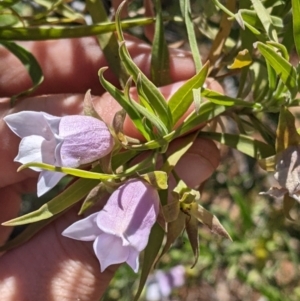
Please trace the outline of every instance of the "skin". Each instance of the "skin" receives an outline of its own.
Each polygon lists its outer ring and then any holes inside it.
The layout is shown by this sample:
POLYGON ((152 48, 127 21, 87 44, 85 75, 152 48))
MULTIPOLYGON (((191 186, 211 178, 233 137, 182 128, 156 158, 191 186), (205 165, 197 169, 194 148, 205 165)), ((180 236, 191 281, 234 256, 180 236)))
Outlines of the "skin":
MULTIPOLYGON (((94 38, 21 43, 31 51, 41 64, 45 78, 44 82, 34 95, 19 102, 14 108, 10 108, 8 97, 30 87, 30 80, 22 64, 4 48, 0 48, 0 134, 1 138, 0 151, 0 223, 15 217, 18 213, 22 194, 36 191, 37 172, 27 170, 17 173, 18 163, 12 161, 17 154, 20 139, 10 131, 4 122, 3 117, 9 114, 24 110, 44 111, 54 115, 81 114, 84 94, 88 89, 92 90, 94 104, 98 112, 106 122, 110 123, 115 112, 119 109, 119 105, 103 90, 98 81, 97 72, 100 67, 107 65, 103 56, 94 38)), ((112 266, 100 273, 99 263, 93 253, 92 243, 72 240, 61 236, 61 232, 78 219, 76 207, 46 227, 25 244, 4 254, 0 258, 0 292, 1 300, 10 301, 42 300, 46 301, 91 300, 98 300, 107 287, 118 266, 112 266)), ((199 185, 210 176, 219 163, 219 153, 214 143, 206 139, 198 139, 187 155, 182 158, 176 172, 190 185, 199 185), (191 170, 190 166, 198 166, 191 170)), ((181 84, 176 82, 186 80, 195 74, 192 57, 184 52, 173 51, 171 57, 171 77, 174 84, 161 89, 166 98, 181 84)), ((134 60, 145 74, 149 74, 150 47, 130 37, 127 45, 134 60)), ((0 226, 0 245, 6 241, 12 229, 8 227, 0 226)), ((130 136, 139 137, 131 122, 127 120, 124 126, 125 133, 130 136)), ((214 81, 210 79, 207 83, 211 89, 222 92, 222 88, 214 81)), ((117 85, 117 80, 109 70, 105 74, 106 79, 117 85)), ((170 151, 174 150, 180 141, 177 141, 170 146, 170 151)))

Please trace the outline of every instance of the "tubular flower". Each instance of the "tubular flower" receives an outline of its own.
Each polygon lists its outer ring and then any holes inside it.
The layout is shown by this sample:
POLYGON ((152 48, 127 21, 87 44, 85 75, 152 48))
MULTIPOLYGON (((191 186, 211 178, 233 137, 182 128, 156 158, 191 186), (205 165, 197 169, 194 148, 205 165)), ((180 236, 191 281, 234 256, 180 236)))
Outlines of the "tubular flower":
POLYGON ((108 266, 125 262, 137 273, 139 265, 139 253, 146 247, 151 229, 157 218, 159 207, 159 195, 155 188, 148 184, 138 179, 133 179, 128 181, 113 192, 103 209, 99 212, 91 215, 86 218, 74 223, 61 234, 72 239, 87 241, 94 241, 93 245, 94 251, 100 263, 102 273, 108 266))
MULTIPOLYGON (((61 117, 53 116, 43 112, 23 111, 18 113, 7 115, 4 119, 10 129, 18 136, 22 139, 19 146, 19 151, 15 161, 25 164, 31 162, 37 162, 49 164, 61 167, 77 167, 83 164, 90 163, 110 153, 114 144, 113 139, 105 123, 95 118, 88 116, 74 115, 61 117)), ((42 195, 55 186, 65 174, 60 172, 45 171, 38 168, 32 167, 33 170, 40 171, 38 182, 38 196, 42 195)))

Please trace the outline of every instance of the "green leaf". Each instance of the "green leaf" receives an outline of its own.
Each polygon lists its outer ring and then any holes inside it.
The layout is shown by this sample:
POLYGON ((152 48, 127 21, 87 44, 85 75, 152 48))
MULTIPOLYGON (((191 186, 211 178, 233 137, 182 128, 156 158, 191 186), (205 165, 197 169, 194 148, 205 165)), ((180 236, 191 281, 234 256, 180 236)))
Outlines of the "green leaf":
POLYGON ((261 53, 270 64, 277 74, 288 88, 294 98, 297 93, 297 77, 295 68, 286 60, 280 55, 273 50, 273 48, 265 44, 258 42, 257 45, 258 48, 261 53))
POLYGON ((138 151, 145 150, 156 149, 164 146, 170 142, 177 137, 183 135, 201 125, 218 116, 226 111, 230 107, 220 106, 216 105, 210 102, 206 102, 201 105, 198 115, 196 112, 192 112, 178 128, 161 138, 147 142, 143 144, 131 145, 127 146, 127 148, 138 151))
POLYGON ((201 125, 206 123, 210 120, 218 116, 223 113, 229 108, 231 108, 229 106, 217 105, 211 102, 206 102, 201 105, 198 113, 194 112, 191 113, 176 130, 175 133, 178 136, 182 135, 201 125))
POLYGON ((271 90, 271 92, 275 90, 277 85, 277 75, 275 71, 272 67, 268 61, 266 61, 266 64, 268 76, 268 84, 270 91, 269 89, 269 93, 271 90))
POLYGON ((193 95, 193 101, 195 109, 195 111, 198 115, 202 101, 201 92, 201 88, 196 88, 198 89, 192 89, 193 95))
MULTIPOLYGON (((0 41, 0 45, 1 44, 14 54, 23 64, 27 71, 32 81, 33 85, 32 87, 27 90, 13 96, 12 96, 11 100, 11 104, 14 105, 15 102, 18 97, 25 96, 29 94, 35 90, 42 82, 44 78, 43 76, 42 69, 33 55, 22 47, 17 44, 13 42, 5 41, 0 41)), ((0 33, 2 30, 1 28, 0 33)))
MULTIPOLYGON (((236 14, 233 13, 223 5, 217 0, 213 0, 214 4, 228 15, 233 18, 236 19, 239 24, 241 20, 241 15, 240 13, 236 14)), ((246 27, 254 34, 259 38, 261 39, 261 34, 259 30, 258 30, 254 27, 244 20, 243 21, 243 25, 246 27)))
POLYGON ((154 1, 156 13, 155 31, 152 45, 151 58, 151 78, 153 82, 156 86, 164 86, 170 83, 170 77, 169 56, 169 52, 164 33, 164 27, 161 8, 160 2, 162 1, 157 0, 154 1))
POLYGON ((143 179, 156 188, 160 190, 160 189, 164 190, 168 188, 168 179, 167 174, 163 171, 155 171, 144 174, 138 176, 143 179))
POLYGON ((241 135, 243 134, 238 135, 222 133, 210 132, 200 132, 199 137, 203 137, 215 140, 221 143, 236 149, 242 152, 251 157, 256 158, 263 158, 271 156, 275 154, 275 150, 273 146, 267 144, 246 135, 241 135))
MULTIPOLYGON (((262 24, 255 11, 246 9, 240 9, 239 12, 241 15, 244 21, 248 23, 250 25, 256 28, 259 28, 263 25, 262 24)), ((270 16, 273 26, 277 28, 284 28, 283 19, 275 16, 270 16)))
POLYGON ((145 284, 148 276, 152 269, 156 258, 161 247, 164 236, 164 232, 162 228, 156 223, 155 224, 152 229, 150 234, 148 243, 144 253, 144 258, 140 280, 137 292, 135 296, 134 301, 138 300, 141 294, 145 284))
POLYGON ((31 163, 24 164, 18 168, 18 172, 26 168, 31 167, 36 167, 55 172, 61 172, 70 175, 82 178, 92 179, 99 180, 106 180, 115 179, 119 177, 117 175, 107 174, 82 170, 74 168, 63 167, 59 167, 43 163, 33 162, 29 162, 31 163))
POLYGON ((157 88, 141 71, 134 63, 129 55, 124 43, 120 45, 120 56, 128 72, 133 78, 136 83, 139 75, 141 82, 141 86, 146 96, 146 99, 150 102, 156 113, 160 118, 167 128, 170 129, 172 120, 172 117, 165 99, 161 93, 157 88))
POLYGON ((125 2, 123 2, 119 7, 116 13, 116 27, 118 36, 120 43, 119 53, 122 61, 127 71, 132 77, 136 83, 139 75, 140 75, 142 88, 145 94, 147 99, 151 104, 157 114, 168 129, 169 130, 171 129, 172 121, 172 116, 168 106, 165 99, 161 93, 157 88, 141 71, 133 61, 126 47, 121 26, 120 25, 120 12, 125 2))
POLYGON ((57 196, 42 206, 37 210, 3 223, 3 225, 8 226, 14 226, 37 222, 43 220, 48 219, 60 213, 82 199, 86 195, 88 194, 90 190, 94 188, 99 182, 99 181, 87 179, 80 179, 74 183, 57 196))
POLYGON ((137 84, 137 89, 141 104, 146 103, 148 102, 148 106, 145 107, 134 101, 131 101, 131 103, 140 114, 150 121, 150 122, 156 129, 159 136, 163 136, 167 134, 168 130, 165 125, 160 119, 159 117, 152 113, 154 108, 156 107, 152 106, 147 99, 147 97, 144 92, 143 85, 140 74, 138 77, 137 84))
POLYGON ((100 69, 98 73, 100 82, 104 88, 108 91, 115 100, 119 103, 129 116, 132 121, 140 133, 144 136, 147 141, 151 140, 151 136, 149 134, 142 121, 142 117, 141 115, 131 102, 125 97, 124 93, 111 84, 110 82, 104 79, 103 74, 106 69, 107 71, 107 67, 105 67, 100 69))
POLYGON ((170 109, 172 115, 173 121, 173 127, 189 108, 193 101, 193 89, 196 89, 202 87, 206 79, 208 73, 209 65, 209 61, 201 68, 200 72, 187 81, 173 94, 169 100, 168 105, 170 109))
POLYGON ((259 18, 264 28, 267 35, 268 35, 269 39, 275 42, 278 42, 278 39, 276 30, 273 25, 270 15, 267 10, 263 5, 261 1, 262 0, 251 0, 252 3, 255 11, 256 11, 257 15, 259 18))
POLYGON ((48 219, 39 221, 32 224, 29 224, 19 235, 12 239, 6 242, 4 245, 0 246, 0 253, 6 251, 8 251, 21 245, 25 243, 29 240, 36 234, 45 227, 51 223, 56 219, 61 216, 62 213, 54 216, 48 219))
POLYGON ((230 97, 212 90, 206 89, 207 88, 202 88, 201 95, 207 99, 208 100, 216 104, 224 106, 239 106, 253 108, 257 109, 261 109, 261 105, 257 103, 254 103, 242 100, 243 99, 238 99, 230 97))
POLYGON ((199 50, 194 28, 194 24, 192 19, 190 3, 190 0, 180 0, 180 4, 181 12, 183 16, 187 32, 189 43, 193 57, 196 70, 197 74, 199 72, 202 66, 202 64, 199 50))
POLYGON ((294 42, 298 56, 300 56, 300 4, 299 0, 292 0, 292 7, 293 25, 293 32, 294 42))

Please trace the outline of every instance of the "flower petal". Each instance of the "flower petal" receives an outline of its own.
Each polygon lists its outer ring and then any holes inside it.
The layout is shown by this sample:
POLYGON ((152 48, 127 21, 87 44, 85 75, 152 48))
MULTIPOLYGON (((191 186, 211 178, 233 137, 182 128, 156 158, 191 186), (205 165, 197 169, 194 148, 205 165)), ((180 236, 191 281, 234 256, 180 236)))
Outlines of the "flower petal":
MULTIPOLYGON (((54 164, 55 160, 54 156, 54 152, 56 144, 55 140, 53 139, 49 141, 45 140, 42 136, 32 135, 26 137, 22 139, 19 146, 19 150, 18 154, 14 160, 23 164, 31 162, 38 162, 50 164, 54 164)), ((42 169, 32 167, 33 170, 39 171, 42 169)))
POLYGON ((118 237, 110 234, 102 233, 96 239, 93 245, 95 253, 100 263, 101 267, 101 272, 103 272, 108 266, 125 262, 128 258, 130 251, 130 246, 122 246, 122 240, 118 237))
POLYGON ((138 251, 142 250, 146 247, 151 229, 156 220, 159 209, 159 195, 155 188, 148 184, 138 179, 133 179, 120 186, 117 190, 113 192, 103 210, 99 212, 97 219, 98 227, 104 232, 119 236, 123 241, 123 245, 131 245, 138 251))
MULTIPOLYGON (((43 137, 47 140, 51 140, 53 137, 53 133, 51 129, 45 116, 50 116, 52 115, 47 114, 42 112, 27 111, 23 111, 18 113, 8 115, 8 116, 4 117, 4 120, 12 131, 17 135, 22 138, 33 135, 38 135, 43 137)), ((60 121, 60 117, 52 116, 54 120, 60 121)))
POLYGON ((91 241, 96 239, 102 232, 98 227, 96 223, 96 218, 98 213, 94 213, 87 217, 74 223, 63 231, 61 235, 74 239, 84 241, 91 241))
POLYGON ((140 252, 133 248, 130 248, 130 250, 128 258, 126 261, 126 262, 132 269, 135 273, 137 273, 139 268, 139 254, 140 252))
POLYGON ((105 123, 93 117, 87 116, 73 115, 75 116, 66 116, 62 118, 59 127, 59 136, 65 139, 64 140, 60 148, 60 153, 56 153, 56 157, 61 166, 75 167, 83 164, 90 163, 110 153, 114 144, 113 138, 105 123))
POLYGON ((40 173, 37 185, 37 196, 39 197, 41 196, 53 188, 66 174, 60 172, 44 171, 44 170, 40 173))

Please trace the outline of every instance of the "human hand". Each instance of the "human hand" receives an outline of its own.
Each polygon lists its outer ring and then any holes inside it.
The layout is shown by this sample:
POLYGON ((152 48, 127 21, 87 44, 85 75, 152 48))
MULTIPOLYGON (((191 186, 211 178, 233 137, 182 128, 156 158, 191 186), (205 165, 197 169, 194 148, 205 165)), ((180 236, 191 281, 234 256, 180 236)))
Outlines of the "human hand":
MULTIPOLYGON (((18 163, 12 162, 17 153, 20 139, 11 132, 3 121, 3 117, 9 114, 23 110, 44 111, 53 115, 82 114, 82 107, 83 93, 90 88, 94 95, 99 95, 93 99, 97 110, 105 122, 111 123, 114 114, 120 107, 100 86, 97 74, 98 69, 107 65, 103 56, 94 38, 24 43, 23 45, 33 53, 41 65, 46 79, 39 89, 35 91, 35 96, 27 98, 17 103, 14 108, 10 110, 8 98, 1 98, 0 103, 0 133, 2 140, 0 147, 0 160, 1 164, 0 179, 0 223, 16 216, 19 210, 22 194, 34 192, 36 188, 37 173, 28 169, 17 174, 18 163)), ((93 253, 91 243, 72 240, 61 236, 61 232, 78 219, 76 209, 71 209, 22 246, 4 254, 0 259, 0 294, 2 299, 7 301, 14 300, 98 300, 105 290, 117 267, 113 265, 100 274, 99 263, 93 253)), ((219 160, 219 152, 212 141, 204 139, 198 139, 188 153, 178 163, 177 172, 191 187, 199 184, 209 177, 218 164, 219 160), (198 165, 197 169, 189 168, 198 165)), ((30 80, 26 72, 16 58, 1 47, 0 52, 1 63, 0 70, 0 97, 10 96, 30 87, 30 80)), ((172 53, 171 68, 172 81, 176 82, 187 79, 195 73, 192 58, 185 53, 175 51, 172 53)), ((128 43, 128 48, 134 60, 144 73, 149 74, 150 54, 150 48, 132 38, 128 43)), ((0 245, 6 241, 11 230, 9 227, 0 226, 0 245)), ((162 88, 163 94, 167 97, 173 93, 178 83, 162 88)), ((128 121, 123 129, 128 136, 135 136, 136 132, 128 121)), ((208 84, 212 90, 222 91, 221 87, 215 82, 211 80, 208 84)), ((106 79, 116 84, 117 80, 108 70, 105 74, 106 79)), ((176 148, 176 141, 169 149, 176 148)))

